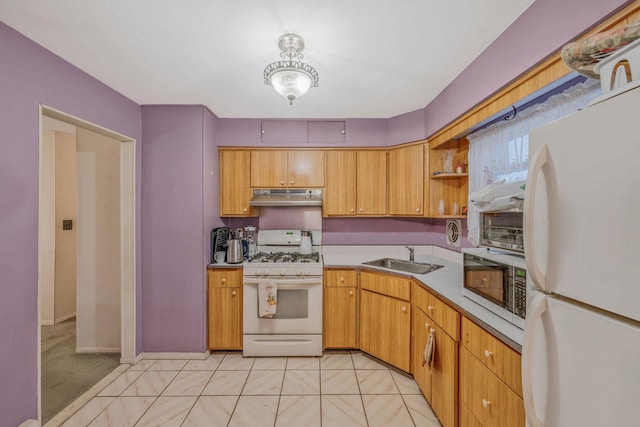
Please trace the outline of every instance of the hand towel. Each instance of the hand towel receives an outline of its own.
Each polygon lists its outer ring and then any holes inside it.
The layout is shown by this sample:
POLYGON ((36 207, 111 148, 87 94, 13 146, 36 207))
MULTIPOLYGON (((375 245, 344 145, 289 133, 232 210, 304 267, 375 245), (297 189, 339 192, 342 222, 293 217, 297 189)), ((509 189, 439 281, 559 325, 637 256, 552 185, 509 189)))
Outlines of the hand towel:
POLYGON ((277 283, 273 280, 265 278, 259 278, 258 283, 259 317, 264 318, 271 318, 276 314, 277 298, 277 283))
POLYGON ((422 367, 428 364, 430 371, 433 366, 435 351, 436 340, 435 339, 435 330, 431 328, 423 354, 422 367))

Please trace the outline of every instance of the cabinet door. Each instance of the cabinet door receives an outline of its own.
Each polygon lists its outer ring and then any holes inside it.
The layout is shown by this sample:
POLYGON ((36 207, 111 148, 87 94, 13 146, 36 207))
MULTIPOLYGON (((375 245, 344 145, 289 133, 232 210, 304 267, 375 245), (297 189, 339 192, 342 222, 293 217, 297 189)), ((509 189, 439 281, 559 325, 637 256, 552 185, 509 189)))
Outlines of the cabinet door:
POLYGON ((353 287, 338 287, 326 286, 324 290, 324 320, 323 339, 325 348, 356 348, 357 344, 356 339, 356 294, 357 288, 353 287))
POLYGON ((317 187, 324 187, 325 183, 324 177, 325 159, 325 155, 324 151, 290 151, 288 154, 288 180, 286 185, 290 187, 304 188, 317 187))
POLYGON ((210 287, 209 290, 209 349, 230 349, 237 350, 242 349, 242 288, 222 287, 210 287))
POLYGON ((412 373, 416 382, 420 388, 427 401, 431 404, 432 398, 432 388, 431 381, 432 377, 429 370, 429 365, 422 366, 423 356, 428 339, 430 322, 429 318, 419 309, 414 306, 413 313, 413 332, 412 355, 412 373))
POLYGON ((220 195, 220 216, 250 216, 254 214, 254 210, 249 204, 252 194, 250 179, 250 163, 251 153, 248 151, 225 151, 219 151, 220 195))
POLYGON ((425 165, 424 158, 425 148, 423 144, 389 150, 389 212, 391 215, 412 216, 424 216, 424 171, 425 165))
POLYGON ((458 343, 446 334, 443 329, 438 326, 430 319, 431 321, 429 326, 434 329, 436 343, 432 376, 432 397, 431 406, 441 422, 443 427, 453 427, 457 425, 458 415, 458 343))
POLYGON ((287 151, 256 150, 251 152, 251 179, 251 187, 258 188, 278 188, 287 186, 287 151))
POLYGON ((360 318, 360 346, 362 350, 408 373, 410 369, 410 342, 411 308, 409 303, 393 298, 362 290, 361 295, 360 318))
POLYGON ((330 151, 326 153, 326 183, 324 193, 323 210, 324 216, 350 216, 356 214, 356 181, 357 153, 354 151, 330 151))
POLYGON ((357 157, 357 214, 375 216, 386 215, 387 211, 387 151, 359 151, 357 157))

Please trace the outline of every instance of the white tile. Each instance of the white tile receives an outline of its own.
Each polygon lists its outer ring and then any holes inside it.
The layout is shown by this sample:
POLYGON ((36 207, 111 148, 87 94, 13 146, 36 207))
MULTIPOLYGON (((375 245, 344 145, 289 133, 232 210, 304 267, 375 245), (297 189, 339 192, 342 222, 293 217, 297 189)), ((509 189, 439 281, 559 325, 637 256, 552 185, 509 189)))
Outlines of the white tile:
POLYGON ((354 367, 350 353, 328 353, 324 354, 321 360, 321 369, 354 369, 354 367))
POLYGON ((201 394, 204 388, 208 383, 214 372, 212 371, 181 371, 171 382, 162 394, 164 396, 197 396, 201 394))
POLYGON ((142 375, 122 393, 122 396, 159 396, 164 391, 167 386, 177 375, 178 371, 144 371, 142 375))
POLYGON ((240 396, 238 402, 230 420, 229 427, 259 427, 264 426, 272 427, 275 421, 279 398, 279 396, 240 396))
POLYGON ((276 421, 276 427, 289 427, 293 426, 316 427, 321 427, 320 395, 316 396, 281 396, 279 404, 276 421))
POLYGON ((195 396, 184 396, 182 397, 159 397, 146 412, 136 425, 136 427, 154 426, 171 427, 179 427, 182 423, 197 399, 195 396))
POLYGON ((398 372, 390 370, 392 376, 401 394, 421 394, 419 387, 415 380, 404 375, 398 372))
POLYGON ((399 427, 412 426, 413 422, 401 396, 399 395, 363 395, 362 398, 368 422, 370 427, 399 427))
POLYGON ((422 395, 402 395, 403 399, 416 426, 431 427, 442 427, 433 411, 426 400, 422 395))
POLYGON ((321 394, 359 394, 360 392, 355 372, 354 370, 321 370, 321 394))
POLYGON ((216 371, 211 379, 203 391, 201 395, 240 395, 249 374, 249 371, 216 371))
POLYGON ((321 398, 322 422, 322 427, 367 427, 367 422, 361 398, 359 395, 323 395, 321 398))
POLYGON ((111 396, 109 397, 94 397, 61 425, 64 427, 85 427, 116 399, 116 397, 111 396))
POLYGON ((177 371, 182 369, 186 364, 187 360, 166 359, 168 360, 156 360, 147 370, 158 371, 164 370, 169 371, 177 371))
POLYGON ((364 395, 367 394, 399 394, 399 391, 394 382, 389 370, 356 370, 356 374, 360 389, 360 393, 364 395))
POLYGON ((182 427, 200 427, 204 426, 211 427, 226 427, 237 402, 239 396, 200 396, 182 425, 182 427))
POLYGON ((129 369, 123 373, 117 378, 98 393, 98 396, 118 396, 132 384, 142 375, 144 371, 132 371, 129 369))
POLYGON ((287 369, 298 370, 320 369, 319 368, 320 357, 289 357, 287 361, 287 369))
POLYGON ((282 389, 282 395, 307 395, 320 394, 320 370, 287 370, 284 377, 284 381, 282 389))
POLYGON ((183 370, 207 370, 212 371, 217 369, 224 357, 224 353, 215 353, 209 355, 207 359, 203 360, 189 360, 185 366, 184 366, 183 370))
POLYGON ((113 426, 126 427, 133 426, 151 405, 156 397, 148 397, 122 396, 117 398, 101 413, 88 425, 92 427, 115 427, 113 426))
POLYGON ((244 395, 279 395, 282 389, 284 370, 277 370, 260 371, 252 370, 249 375, 242 393, 244 395))
POLYGON ((146 360, 141 360, 139 361, 135 364, 130 366, 128 370, 132 371, 137 370, 146 370, 157 361, 154 359, 144 359, 146 360))
POLYGON ((287 362, 287 357, 259 357, 261 358, 256 358, 252 367, 252 370, 285 370, 287 362))
POLYGON ((352 353, 352 358, 355 369, 388 369, 388 367, 381 362, 377 361, 371 357, 370 357, 359 352, 352 353))
POLYGON ((224 358, 220 365, 218 366, 217 370, 251 370, 253 364, 255 360, 254 358, 243 358, 241 353, 227 353, 224 358))

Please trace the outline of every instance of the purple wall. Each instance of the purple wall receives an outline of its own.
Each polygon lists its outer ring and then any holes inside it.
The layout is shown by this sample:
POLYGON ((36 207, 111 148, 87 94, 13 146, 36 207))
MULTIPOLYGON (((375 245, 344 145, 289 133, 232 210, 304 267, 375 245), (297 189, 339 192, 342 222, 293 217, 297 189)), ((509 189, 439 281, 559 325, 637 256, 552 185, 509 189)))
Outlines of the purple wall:
MULTIPOLYGON (((0 55, 2 62, 0 74, 0 130, 2 145, 0 160, 0 254, 0 269, 2 276, 0 283, 0 392, 0 426, 15 426, 28 418, 37 418, 37 350, 38 328, 37 297, 38 293, 37 280, 38 265, 37 260, 39 149, 39 103, 48 106, 136 139, 138 170, 140 163, 141 117, 138 105, 23 36, 0 22, 0 55)), ((140 242, 140 218, 138 214, 136 242, 140 242)), ((136 179, 136 188, 140 190, 140 175, 136 179)), ((136 277, 140 284, 140 270, 136 277)), ((140 207, 137 201, 137 213, 140 207)))
POLYGON ((414 141, 421 140, 426 138, 425 131, 425 118, 424 109, 420 109, 393 117, 388 120, 388 139, 389 145, 394 145, 414 141))
POLYGON ((142 106, 142 135, 145 143, 142 152, 142 215, 144 219, 142 233, 142 298, 144 302, 142 326, 143 352, 202 352, 206 350, 206 295, 207 234, 212 226, 223 224, 216 217, 215 206, 206 206, 207 202, 213 205, 211 193, 217 185, 217 168, 215 156, 215 138, 216 118, 204 106, 142 106))
POLYGON ((431 135, 526 71, 598 22, 632 1, 616 0, 536 0, 530 7, 425 108, 425 135, 431 135))

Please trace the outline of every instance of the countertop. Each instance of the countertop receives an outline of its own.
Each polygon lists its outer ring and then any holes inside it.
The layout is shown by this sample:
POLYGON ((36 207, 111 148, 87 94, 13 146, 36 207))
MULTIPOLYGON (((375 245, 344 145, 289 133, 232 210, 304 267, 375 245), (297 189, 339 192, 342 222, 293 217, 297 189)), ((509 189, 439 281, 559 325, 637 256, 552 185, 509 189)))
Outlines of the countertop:
MULTIPOLYGON (((408 260, 409 252, 403 245, 382 245, 368 246, 322 245, 324 268, 349 268, 368 269, 388 272, 392 274, 414 278, 435 294, 455 308, 462 314, 475 321, 516 351, 521 353, 523 338, 523 331, 505 320, 476 303, 464 297, 461 292, 462 276, 462 254, 435 246, 415 246, 415 261, 444 265, 444 267, 427 274, 421 275, 402 272, 379 267, 370 266, 362 263, 385 257, 403 259, 408 260)), ((209 264, 207 268, 241 268, 242 264, 209 264)))
POLYGON ((463 296, 461 292, 462 276, 462 254, 435 246, 415 246, 415 261, 442 265, 445 267, 423 275, 407 273, 362 264, 365 262, 386 257, 408 260, 409 251, 403 246, 390 245, 386 246, 337 246, 323 245, 322 250, 325 268, 356 268, 383 271, 398 275, 413 277, 460 312, 478 323, 516 351, 522 353, 523 331, 515 326, 476 303, 463 296))

